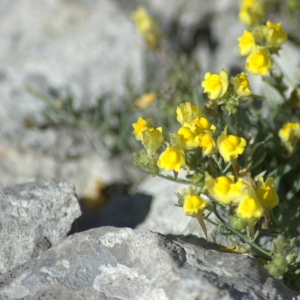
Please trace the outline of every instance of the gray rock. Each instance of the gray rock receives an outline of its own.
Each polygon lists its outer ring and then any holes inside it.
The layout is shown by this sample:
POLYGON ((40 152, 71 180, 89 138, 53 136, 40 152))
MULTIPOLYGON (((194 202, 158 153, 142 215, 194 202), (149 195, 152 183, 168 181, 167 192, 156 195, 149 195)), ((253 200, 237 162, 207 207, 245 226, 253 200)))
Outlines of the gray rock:
POLYGON ((174 300, 197 299, 285 299, 290 299, 297 294, 291 291, 281 282, 269 276, 262 266, 251 256, 225 253, 219 251, 217 246, 194 236, 185 237, 181 236, 166 236, 143 229, 134 230, 126 228, 103 227, 70 236, 58 245, 42 253, 39 258, 30 261, 0 276, 0 299, 22 299, 26 300, 43 299, 126 299, 130 300, 139 299, 170 299, 174 300))
POLYGON ((51 181, 43 181, 41 180, 0 189, 0 274, 5 272, 29 260, 38 256, 44 251, 55 245, 66 237, 71 228, 73 221, 81 215, 80 209, 74 189, 73 185, 66 183, 51 181))
MULTIPOLYGON (((120 96, 124 94, 126 82, 136 87, 141 86, 144 80, 143 59, 143 43, 136 31, 129 15, 131 11, 125 11, 118 5, 118 1, 99 1, 71 0, 43 1, 36 0, 24 2, 1 1, 0 6, 1 15, 0 26, 1 41, 0 46, 0 100, 2 109, 0 113, 0 170, 0 185, 4 186, 27 181, 32 178, 55 179, 72 182, 79 194, 86 196, 95 179, 110 183, 121 178, 107 164, 107 152, 95 142, 101 138, 100 134, 95 135, 87 130, 74 130, 46 128, 38 130, 28 130, 22 123, 30 115, 34 115, 43 123, 42 111, 45 106, 43 102, 27 92, 26 87, 30 87, 45 95, 57 100, 65 96, 67 86, 74 98, 76 108, 87 107, 95 103, 97 97, 109 93, 120 96), (103 158, 97 154, 88 136, 94 141, 103 158), (107 171, 103 174, 103 164, 107 171)), ((122 169, 118 160, 118 169, 122 169)), ((118 99, 113 96, 112 101, 118 99)))

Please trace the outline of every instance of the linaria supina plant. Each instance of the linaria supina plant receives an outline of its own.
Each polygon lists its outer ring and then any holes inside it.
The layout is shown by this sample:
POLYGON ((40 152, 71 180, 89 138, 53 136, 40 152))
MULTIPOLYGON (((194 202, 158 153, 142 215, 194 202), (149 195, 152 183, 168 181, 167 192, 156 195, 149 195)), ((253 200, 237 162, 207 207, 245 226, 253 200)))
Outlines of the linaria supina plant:
MULTIPOLYGON (((275 60, 275 56, 280 57, 280 51, 289 37, 281 23, 274 23, 270 20, 264 21, 265 11, 264 1, 256 0, 241 0, 238 20, 247 27, 237 40, 237 48, 240 55, 245 57, 245 71, 230 77, 225 69, 221 67, 216 73, 207 72, 198 84, 198 89, 187 91, 183 101, 173 107, 174 117, 177 121, 177 129, 166 134, 164 127, 150 119, 146 120, 141 116, 132 125, 134 129, 133 134, 145 148, 133 154, 133 165, 153 175, 173 180, 189 186, 177 194, 178 201, 176 205, 182 208, 183 214, 197 219, 208 241, 205 222, 210 222, 219 228, 220 233, 226 235, 234 245, 223 249, 224 251, 247 252, 251 253, 262 261, 270 274, 285 281, 289 285, 299 279, 300 267, 300 255, 295 252, 296 238, 300 232, 300 142, 300 101, 299 82, 289 82, 275 60), (268 95, 264 96, 253 94, 247 71, 263 78, 266 84, 279 94, 281 98, 279 102, 268 106, 268 95), (272 240, 272 248, 265 248, 262 244, 263 237, 272 240), (215 214, 217 221, 209 219, 211 212, 215 214), (202 85, 204 98, 197 92, 202 85), (229 236, 236 236, 237 240, 233 241, 229 236), (163 175, 167 172, 173 172, 173 175, 163 175)), ((137 23, 137 29, 151 50, 168 52, 161 45, 161 32, 144 8, 140 8, 132 15, 137 23), (142 19, 147 19, 153 35, 150 44, 145 33, 139 27, 142 19), (136 15, 142 15, 140 20, 136 15)))

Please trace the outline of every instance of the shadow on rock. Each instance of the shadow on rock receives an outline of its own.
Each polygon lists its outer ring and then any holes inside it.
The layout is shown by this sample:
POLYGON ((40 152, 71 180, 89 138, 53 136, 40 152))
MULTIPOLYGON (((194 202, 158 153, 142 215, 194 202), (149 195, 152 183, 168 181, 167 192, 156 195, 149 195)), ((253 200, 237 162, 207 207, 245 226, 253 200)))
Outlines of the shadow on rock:
POLYGON ((82 216, 76 220, 75 228, 72 233, 76 231, 79 232, 99 227, 105 226, 124 227, 135 228, 139 224, 143 222, 148 214, 152 200, 152 196, 139 193, 130 195, 125 191, 120 193, 120 192, 115 193, 111 190, 108 195, 106 204, 98 210, 87 207, 81 202, 82 216))
POLYGON ((206 239, 202 238, 197 237, 199 236, 191 235, 178 235, 168 234, 164 237, 173 242, 177 240, 178 240, 185 243, 190 244, 197 246, 199 246, 205 249, 216 250, 220 251, 220 245, 217 244, 213 242, 207 242, 206 239))

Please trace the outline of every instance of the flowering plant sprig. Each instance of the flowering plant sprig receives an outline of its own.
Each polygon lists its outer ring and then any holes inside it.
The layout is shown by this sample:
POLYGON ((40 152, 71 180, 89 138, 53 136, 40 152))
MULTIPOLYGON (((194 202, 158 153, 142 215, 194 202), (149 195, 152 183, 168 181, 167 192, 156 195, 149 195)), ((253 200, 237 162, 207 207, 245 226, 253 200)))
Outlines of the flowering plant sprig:
MULTIPOLYGON (((169 126, 154 127, 153 121, 139 118, 133 124, 133 133, 138 141, 142 143, 144 149, 134 154, 134 165, 145 170, 150 174, 170 178, 160 172, 172 172, 178 183, 188 184, 188 188, 184 188, 181 193, 177 193, 178 203, 184 214, 197 219, 207 239, 209 240, 206 227, 208 222, 218 227, 220 233, 228 237, 232 235, 238 237, 235 241, 236 251, 249 252, 265 260, 267 270, 274 276, 288 281, 295 280, 300 272, 298 267, 300 256, 294 252, 295 237, 299 233, 300 211, 300 179, 296 169, 300 167, 299 153, 300 149, 300 113, 300 96, 299 87, 295 86, 289 96, 283 80, 284 75, 273 71, 273 55, 278 55, 280 49, 287 40, 287 34, 282 28, 281 23, 263 22, 265 11, 264 3, 259 0, 242 0, 238 19, 248 27, 238 41, 238 51, 242 56, 246 56, 246 70, 256 75, 269 76, 268 83, 279 91, 284 103, 280 109, 269 109, 267 118, 261 110, 264 98, 253 93, 246 71, 230 77, 224 68, 219 69, 219 73, 206 72, 201 84, 207 98, 201 99, 198 89, 181 89, 182 101, 164 108, 167 116, 178 122, 176 126, 169 126), (264 236, 270 238, 277 235, 273 242, 272 249, 263 247, 261 241, 264 236), (216 217, 217 221, 210 218, 211 211, 216 217), (286 122, 287 115, 291 117, 292 121, 286 122), (291 175, 295 177, 294 181, 288 180, 291 175), (284 219, 285 214, 289 214, 289 220, 284 219), (286 246, 284 250, 280 247, 283 242, 286 246), (187 177, 182 179, 182 172, 187 177)), ((174 84, 173 95, 182 87, 174 84)), ((171 121, 167 124, 175 124, 171 121)))

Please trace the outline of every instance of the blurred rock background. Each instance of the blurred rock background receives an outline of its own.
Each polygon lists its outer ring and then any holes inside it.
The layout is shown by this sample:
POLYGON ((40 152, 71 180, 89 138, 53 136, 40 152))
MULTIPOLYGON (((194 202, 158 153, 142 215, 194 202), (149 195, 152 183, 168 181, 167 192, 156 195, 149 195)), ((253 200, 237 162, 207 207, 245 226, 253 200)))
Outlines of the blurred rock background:
MULTIPOLYGON (((159 67, 159 61, 146 47, 135 29, 130 13, 139 5, 145 6, 161 28, 174 51, 194 57, 200 64, 202 75, 207 71, 216 72, 223 68, 233 72, 243 69, 244 59, 238 56, 236 39, 242 34, 244 27, 237 21, 238 1, 230 0, 146 0, 142 1, 128 0, 121 1, 113 0, 31 0, 17 1, 1 0, 0 5, 0 97, 1 104, 0 117, 0 185, 4 186, 25 182, 33 178, 56 179, 74 184, 79 197, 87 200, 84 209, 89 212, 86 216, 86 220, 99 219, 98 210, 103 207, 110 210, 100 213, 108 217, 117 210, 130 213, 138 215, 139 198, 146 204, 142 207, 143 218, 136 221, 120 222, 117 225, 134 227, 146 217, 152 196, 152 208, 156 207, 156 200, 163 190, 168 192, 159 203, 162 207, 159 211, 172 210, 172 218, 152 216, 156 222, 148 221, 148 228, 174 233, 195 233, 195 221, 181 215, 181 211, 171 206, 176 201, 174 184, 147 175, 130 167, 132 152, 128 148, 114 157, 101 144, 101 132, 86 128, 80 130, 63 126, 51 127, 45 121, 44 112, 47 107, 44 102, 28 92, 28 87, 58 102, 69 93, 74 97, 74 106, 80 110, 94 105, 97 99, 109 94, 114 107, 122 106, 122 98, 129 83, 136 91, 142 90, 159 67), (105 205, 113 196, 116 202, 116 209, 105 205), (41 126, 32 126, 28 120, 33 120, 41 126), (165 227, 166 221, 171 223, 165 227)), ((293 33, 294 42, 288 42, 280 53, 280 63, 292 79, 299 75, 299 52, 296 44, 299 37, 292 20, 275 10, 271 12, 273 22, 282 22, 284 27, 293 33)), ((259 94, 261 83, 258 78, 251 78, 253 92, 259 94)), ((95 221, 90 227, 102 225, 116 225, 110 222, 99 223, 95 221)), ((201 81, 198 89, 201 93, 201 81)), ((129 125, 128 132, 133 131, 129 125)))

